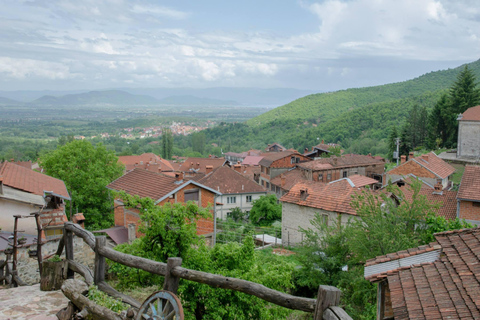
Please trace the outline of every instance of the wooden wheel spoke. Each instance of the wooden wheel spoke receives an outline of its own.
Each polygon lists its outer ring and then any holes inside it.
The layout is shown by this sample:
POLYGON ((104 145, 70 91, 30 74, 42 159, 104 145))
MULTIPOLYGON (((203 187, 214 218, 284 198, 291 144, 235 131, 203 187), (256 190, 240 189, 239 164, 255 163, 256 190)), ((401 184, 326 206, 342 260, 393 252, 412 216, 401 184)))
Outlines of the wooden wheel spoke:
POLYGON ((137 314, 135 320, 147 320, 152 319, 159 320, 163 319, 178 320, 184 320, 183 308, 179 299, 176 295, 171 292, 162 290, 154 293, 144 301, 137 314))

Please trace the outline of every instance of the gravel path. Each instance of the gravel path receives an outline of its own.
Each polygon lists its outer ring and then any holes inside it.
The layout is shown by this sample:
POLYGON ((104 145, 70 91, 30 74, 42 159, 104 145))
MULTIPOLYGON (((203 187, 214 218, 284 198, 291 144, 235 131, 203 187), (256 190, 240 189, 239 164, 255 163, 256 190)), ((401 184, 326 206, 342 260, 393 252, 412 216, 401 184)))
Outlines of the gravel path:
POLYGON ((68 305, 68 300, 61 291, 40 291, 40 284, 35 284, 37 285, 5 289, 0 289, 0 319, 5 320, 21 320, 25 319, 32 320, 57 320, 56 313, 68 305))

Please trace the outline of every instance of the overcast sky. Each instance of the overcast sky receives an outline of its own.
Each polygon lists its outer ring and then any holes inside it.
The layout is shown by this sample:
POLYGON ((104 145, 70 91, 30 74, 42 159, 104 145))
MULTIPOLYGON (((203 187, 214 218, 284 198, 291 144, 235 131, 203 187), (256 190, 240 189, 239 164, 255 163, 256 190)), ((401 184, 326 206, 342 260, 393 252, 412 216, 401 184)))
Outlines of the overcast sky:
POLYGON ((215 87, 219 86, 272 88, 277 87, 299 88, 326 91, 396 82, 411 79, 427 72, 454 67, 480 59, 480 6, 477 0, 332 0, 328 1, 264 0, 219 1, 197 0, 181 1, 103 0, 0 0, 0 90, 81 89, 99 89, 119 87, 215 87))

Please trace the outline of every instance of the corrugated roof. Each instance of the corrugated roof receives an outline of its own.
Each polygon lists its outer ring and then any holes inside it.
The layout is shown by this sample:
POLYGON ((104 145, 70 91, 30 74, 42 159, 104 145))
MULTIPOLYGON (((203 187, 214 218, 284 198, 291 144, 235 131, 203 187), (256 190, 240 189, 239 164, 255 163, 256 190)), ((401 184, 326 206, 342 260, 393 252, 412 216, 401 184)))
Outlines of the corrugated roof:
POLYGON ((463 121, 480 121, 480 105, 478 106, 472 107, 468 109, 460 116, 458 120, 463 121))
POLYGON ((476 201, 480 201, 480 166, 466 165, 465 170, 463 174, 459 190, 457 195, 459 199, 466 199, 476 201))
POLYGON ((200 183, 215 190, 219 190, 223 194, 255 193, 262 193, 267 191, 264 188, 253 181, 245 177, 240 173, 236 172, 235 170, 228 167, 219 167, 215 169, 210 173, 198 181, 200 183))
POLYGON ((62 180, 55 178, 49 176, 15 164, 10 162, 5 162, 0 165, 0 175, 3 179, 3 184, 10 187, 21 190, 38 195, 43 196, 45 192, 52 192, 56 195, 65 199, 71 200, 64 182, 62 180))

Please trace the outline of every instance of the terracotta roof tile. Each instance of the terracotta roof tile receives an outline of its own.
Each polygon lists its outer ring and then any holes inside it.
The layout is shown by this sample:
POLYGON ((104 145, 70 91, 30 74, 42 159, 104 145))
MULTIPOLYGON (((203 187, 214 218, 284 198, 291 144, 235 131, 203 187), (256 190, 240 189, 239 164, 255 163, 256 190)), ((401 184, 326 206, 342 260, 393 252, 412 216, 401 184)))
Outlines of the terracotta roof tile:
POLYGON ((131 195, 137 195, 141 197, 149 197, 155 200, 157 200, 177 188, 176 179, 172 177, 159 173, 152 172, 142 169, 136 168, 109 184, 107 188, 119 191, 124 191, 131 195))
POLYGON ((219 167, 199 180, 198 182, 212 189, 217 190, 223 194, 255 193, 265 193, 266 191, 263 187, 239 173, 232 169, 228 167, 219 167))
POLYGON ((384 165, 383 161, 375 159, 371 156, 354 154, 347 155, 343 155, 339 157, 334 157, 319 159, 312 161, 299 164, 299 166, 306 169, 319 170, 327 169, 332 168, 337 168, 358 166, 379 165, 384 165))
POLYGON ((353 183, 355 187, 363 187, 369 185, 371 185, 370 186, 379 182, 379 181, 376 180, 362 175, 352 175, 347 178, 353 183))
POLYGON ((263 158, 263 156, 246 156, 242 163, 243 165, 258 166, 260 162, 263 158))
POLYGON ((206 166, 210 165, 211 166, 215 169, 219 167, 224 165, 226 159, 222 158, 202 158, 188 157, 180 166, 178 170, 183 172, 187 172, 195 170, 196 172, 205 173, 206 173, 206 166))
POLYGON ((157 172, 164 171, 175 171, 174 168, 170 162, 158 156, 153 153, 145 153, 141 155, 119 156, 119 161, 125 165, 127 172, 137 167, 157 172))
POLYGON ((71 200, 64 182, 62 180, 55 178, 49 176, 15 164, 10 162, 5 162, 0 165, 0 175, 3 179, 3 184, 10 187, 28 192, 34 194, 43 196, 45 192, 52 192, 57 195, 66 199, 71 200))
POLYGON ((324 210, 349 214, 356 215, 356 211, 351 207, 352 195, 359 192, 359 188, 353 188, 346 179, 342 179, 328 183, 324 183, 312 181, 301 181, 295 184, 290 190, 290 191, 281 197, 280 201, 324 210))
POLYGON ((476 106, 468 109, 462 114, 461 118, 458 119, 461 121, 480 121, 480 106, 476 106))
POLYGON ((271 184, 275 185, 283 189, 284 190, 288 191, 297 183, 301 181, 307 181, 307 180, 303 175, 301 170, 297 168, 290 170, 277 176, 271 180, 271 184), (286 179, 285 180, 283 187, 282 185, 282 178, 286 179))
POLYGON ((262 155, 264 155, 263 159, 258 163, 261 165, 267 167, 271 165, 274 161, 296 154, 300 155, 299 153, 295 151, 291 151, 287 150, 288 151, 274 152, 269 153, 265 154, 262 155))
POLYGON ((433 151, 429 153, 415 158, 413 160, 421 165, 438 176, 442 179, 446 178, 455 172, 455 168, 437 156, 433 151))
POLYGON ((458 199, 465 199, 477 201, 480 201, 480 166, 466 165, 465 168, 458 193, 458 199))
MULTIPOLYGON (((412 250, 417 253, 432 247, 440 248, 443 252, 436 261, 400 268, 386 272, 391 295, 391 301, 395 319, 480 319, 480 227, 470 229, 456 230, 434 234, 438 244, 432 244, 414 249, 412 250)), ((368 261, 366 266, 372 265, 372 261, 383 261, 382 257, 378 257, 368 261)), ((375 281, 385 278, 384 273, 377 278, 371 276, 371 280, 375 281)), ((400 259, 405 250, 393 254, 400 259)))

